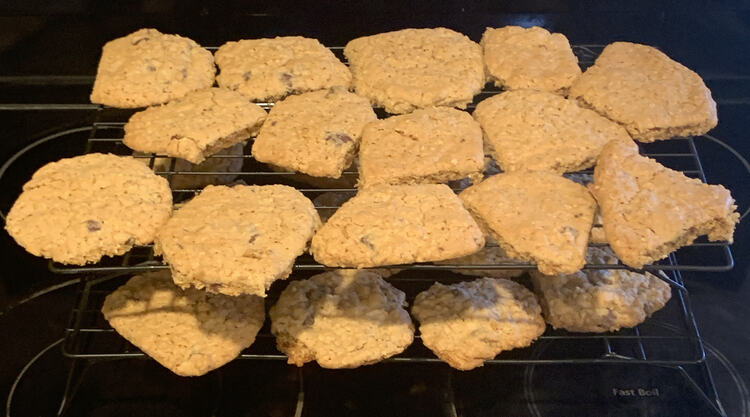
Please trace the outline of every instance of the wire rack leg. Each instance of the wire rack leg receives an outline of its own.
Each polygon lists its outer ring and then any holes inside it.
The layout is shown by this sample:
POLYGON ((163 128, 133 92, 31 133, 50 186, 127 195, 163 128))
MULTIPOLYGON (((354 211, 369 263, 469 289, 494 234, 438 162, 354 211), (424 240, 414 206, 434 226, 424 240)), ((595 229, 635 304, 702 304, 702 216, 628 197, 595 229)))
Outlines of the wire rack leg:
POLYGON ((83 376, 87 367, 87 362, 82 360, 72 359, 67 377, 65 386, 59 407, 57 412, 57 416, 65 416, 72 401, 83 379, 83 376))
POLYGON ((721 417, 728 417, 718 397, 710 370, 705 362, 700 365, 701 369, 708 382, 710 392, 708 393, 704 390, 686 370, 683 366, 679 365, 675 366, 664 365, 663 367, 676 370, 697 394, 701 400, 711 408, 713 415, 721 417))

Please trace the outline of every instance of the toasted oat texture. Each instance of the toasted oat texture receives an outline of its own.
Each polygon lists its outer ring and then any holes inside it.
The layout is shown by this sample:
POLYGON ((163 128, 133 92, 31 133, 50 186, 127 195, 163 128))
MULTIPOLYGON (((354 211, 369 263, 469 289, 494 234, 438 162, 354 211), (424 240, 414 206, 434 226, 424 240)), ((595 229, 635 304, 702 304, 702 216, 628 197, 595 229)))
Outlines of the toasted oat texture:
POLYGON ((274 281, 288 277, 295 259, 304 252, 310 239, 321 223, 311 201, 293 188, 281 185, 255 186, 236 185, 232 187, 222 186, 208 186, 197 196, 183 206, 158 233, 155 243, 155 252, 163 255, 164 259, 170 266, 175 283, 182 288, 192 286, 212 292, 230 295, 251 294, 262 296, 274 281))
POLYGON ((511 258, 536 262, 539 270, 547 274, 574 273, 584 266, 586 247, 596 207, 596 203, 586 188, 567 179, 549 172, 512 172, 493 176, 479 184, 468 188, 461 193, 460 197, 466 207, 486 229, 511 258))
POLYGON ((310 250, 318 262, 328 266, 353 267, 357 268, 443 260, 468 255, 484 247, 484 238, 478 226, 449 187, 441 184, 422 185, 375 186, 362 190, 354 197, 342 205, 324 225, 313 238, 310 250))
POLYGON ((397 114, 410 112, 417 108, 436 106, 446 106, 464 108, 481 90, 485 83, 481 47, 463 34, 444 28, 428 29, 407 29, 358 38, 349 42, 344 50, 353 75, 353 83, 356 93, 368 98, 373 104, 384 107, 387 112, 397 114))
POLYGON ((172 196, 167 181, 133 158, 105 154, 93 153, 46 164, 34 173, 32 177, 23 187, 23 191, 13 205, 6 218, 5 228, 17 243, 33 254, 66 264, 82 265, 99 261, 104 256, 122 255, 134 246, 151 243, 158 229, 164 225, 172 213, 172 196))
MULTIPOLYGON (((671 290, 668 284, 647 272, 643 274, 625 270, 585 270, 571 275, 545 276, 536 271, 530 274, 547 322, 555 328, 560 328, 575 332, 607 332, 636 326, 665 305, 671 296, 671 290)), ((589 248, 587 256, 588 263, 617 263, 617 259, 610 250, 599 248, 589 248)))
POLYGON ((569 97, 624 125, 632 137, 641 142, 647 142, 679 136, 699 135, 707 132, 717 125, 716 104, 700 76, 653 47, 625 42, 616 42, 607 46, 595 62, 571 87, 569 97))
POLYGON ((479 103, 474 113, 474 118, 480 123, 492 154, 498 164, 505 172, 520 171, 550 171, 559 173, 579 171, 593 166, 604 144, 611 140, 622 140, 630 142, 631 138, 623 127, 601 116, 593 111, 579 107, 576 103, 553 93, 528 90, 517 90, 496 95, 479 103))
POLYGON ((504 279, 482 278, 447 286, 436 282, 427 290, 417 295, 411 311, 414 316, 420 323, 419 329, 423 344, 451 366, 460 370, 469 370, 483 365, 486 360, 492 359, 502 351, 528 346, 544 332, 546 326, 541 315, 541 309, 534 295, 520 284, 504 279))
POLYGON ((377 273, 361 270, 336 270, 317 275, 305 280, 291 282, 280 296, 278 302, 270 309, 271 331, 275 336, 278 349, 288 355, 288 363, 300 366, 307 362, 316 361, 323 368, 353 368, 378 362, 401 352, 412 343, 414 330, 410 316, 406 310, 405 294, 386 282, 377 273))
POLYGON ((507 90, 528 89, 561 93, 565 91, 581 73, 577 60, 566 37, 559 33, 552 33, 541 27, 524 28, 517 26, 508 26, 500 28, 486 28, 480 43, 484 53, 484 61, 489 77, 496 85, 507 90))
POLYGON ((475 181, 481 179, 484 166, 484 159, 482 133, 480 126, 468 113, 450 108, 433 107, 418 110, 406 115, 394 116, 368 124, 364 130, 360 147, 359 166, 359 187, 365 187, 377 184, 397 184, 438 183, 470 177, 475 181))
POLYGON ((192 91, 210 87, 214 82, 215 68, 212 54, 190 39, 175 35, 163 34, 154 29, 141 29, 124 37, 113 40, 104 45, 93 88, 90 98, 92 102, 122 108, 134 108, 163 103, 173 99, 182 97, 192 91))
POLYGON ((634 143, 611 142, 607 144, 601 154, 594 172, 594 182, 591 189, 601 208, 604 229, 607 240, 619 259, 625 264, 634 268, 640 268, 644 265, 663 258, 676 249, 692 243, 698 236, 705 235, 712 241, 724 240, 732 242, 734 229, 739 219, 734 202, 729 191, 720 185, 708 185, 697 179, 688 178, 680 172, 669 169, 649 158, 640 155, 634 143))
POLYGON ((222 366, 237 357, 243 349, 251 345, 264 321, 265 315, 263 299, 252 295, 233 297, 192 289, 182 290, 173 284, 169 271, 160 271, 134 276, 125 284, 106 297, 102 309, 104 316, 116 331, 158 362, 179 376, 199 376, 222 366))
MULTIPOLYGON (((312 200, 318 212, 323 223, 327 222, 330 217, 335 213, 341 205, 350 199, 355 195, 355 192, 345 192, 328 192, 322 193, 317 197, 312 200)), ((379 274, 381 277, 386 278, 401 272, 401 269, 391 268, 373 268, 368 270, 379 274)))
MULTIPOLYGON (((607 239, 602 226, 603 222, 600 209, 598 203, 594 217, 593 225, 590 232, 589 243, 600 244, 607 244, 607 239)), ((589 185, 593 183, 593 175, 589 174, 566 174, 565 177, 577 183, 588 187, 589 185)))
POLYGON ((123 143, 136 151, 159 154, 184 159, 194 164, 200 164, 207 157, 247 139, 256 133, 266 117, 266 112, 260 107, 250 102, 240 94, 225 89, 212 88, 193 92, 180 99, 172 101, 163 106, 152 107, 134 114, 125 125, 123 143))
POLYGON ((253 145, 252 153, 256 160, 317 177, 340 178, 343 170, 350 166, 358 147, 364 126, 377 118, 368 101, 343 89, 335 89, 316 91, 288 97, 274 106, 253 145))
MULTIPOLYGON (((158 157, 153 157, 153 170, 157 172, 167 172, 171 171, 184 172, 193 172, 199 174, 172 174, 169 180, 172 189, 201 189, 208 185, 223 185, 231 183, 237 178, 236 172, 241 171, 244 161, 243 157, 245 142, 240 142, 230 147, 220 150, 201 163, 196 165, 182 159, 176 158, 172 167, 172 158, 158 157), (224 172, 227 174, 218 174, 224 172)), ((133 152, 138 160, 151 166, 151 155, 141 152, 133 152)))
POLYGON ((254 101, 276 101, 288 95, 317 90, 339 87, 346 89, 350 87, 352 76, 348 68, 335 57, 333 53, 317 40, 298 36, 290 36, 264 39, 241 40, 226 43, 219 48, 215 55, 216 63, 220 70, 216 78, 218 86, 237 91, 254 101))
MULTIPOLYGON (((510 263, 515 263, 520 261, 508 257, 504 250, 496 244, 490 245, 489 237, 486 237, 487 242, 486 246, 476 253, 462 257, 443 261, 436 262, 436 264, 463 265, 488 265, 510 263)), ((524 271, 520 269, 452 269, 453 272, 469 276, 474 276, 511 279, 522 275, 524 271)))

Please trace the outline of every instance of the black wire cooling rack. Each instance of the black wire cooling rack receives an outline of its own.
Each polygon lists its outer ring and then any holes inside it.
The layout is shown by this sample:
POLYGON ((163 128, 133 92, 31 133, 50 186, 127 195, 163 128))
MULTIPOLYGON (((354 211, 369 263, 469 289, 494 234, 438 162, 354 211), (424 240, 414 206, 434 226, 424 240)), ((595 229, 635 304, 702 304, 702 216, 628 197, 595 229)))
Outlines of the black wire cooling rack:
MULTIPOLYGON (((486 363, 490 365, 597 364, 620 363, 648 364, 671 367, 680 370, 695 384, 683 367, 697 363, 711 379, 705 363, 705 352, 680 271, 724 271, 732 268, 734 263, 728 243, 700 240, 671 254, 665 260, 643 267, 670 284, 673 296, 664 308, 636 327, 602 334, 579 334, 549 328, 531 347, 504 352, 486 363)), ((75 393, 76 365, 81 360, 105 360, 147 357, 144 353, 123 339, 109 325, 100 312, 104 298, 133 274, 168 268, 154 255, 152 245, 137 246, 123 256, 104 259, 100 263, 78 267, 49 262, 50 271, 60 274, 79 275, 78 297, 65 330, 62 353, 74 360, 65 389, 65 398, 75 393)), ((337 193, 336 203, 315 204, 321 214, 334 212, 344 197, 356 194, 356 168, 348 169, 339 180, 321 181, 292 172, 271 169, 250 156, 251 142, 238 155, 213 155, 212 159, 231 158, 241 160, 241 170, 231 172, 235 180, 250 184, 284 184, 293 186, 313 200, 325 193, 337 193)), ((436 281, 447 283, 471 278, 458 274, 463 270, 519 269, 532 271, 536 266, 522 261, 497 264, 448 264, 443 262, 392 266, 400 271, 387 280, 405 292, 410 303, 416 295, 436 281)), ((91 126, 70 130, 76 133, 89 132, 83 152, 107 152, 129 156, 133 152, 122 143, 123 126, 134 110, 122 110, 93 105, 81 105, 96 112, 91 126)), ((693 138, 681 138, 649 144, 639 144, 642 153, 690 177, 706 180, 693 138)), ((227 175, 222 171, 187 171, 178 169, 175 159, 160 155, 137 155, 171 183, 175 203, 184 202, 201 190, 195 188, 175 186, 180 180, 197 176, 227 175)), ((239 359, 286 361, 286 356, 279 352, 266 322, 253 345, 242 352, 239 359)), ((429 363, 440 361, 422 344, 418 332, 413 343, 405 352, 387 360, 391 362, 429 363)), ((310 255, 302 255, 296 262, 289 280, 306 278, 328 268, 315 262, 310 255)), ((595 45, 577 45, 573 47, 582 67, 590 66, 604 47, 595 45)), ((699 388, 700 395, 717 411, 717 415, 723 415, 714 387, 710 385, 708 393, 699 388)), ((273 285, 266 300, 266 307, 272 306, 287 283, 286 279, 273 285)), ((500 91, 489 86, 468 106, 470 111, 482 100, 500 91)), ((625 269, 625 265, 587 264, 584 269, 625 269)), ((65 134, 59 132, 27 147, 24 151, 65 134)), ((46 105, 18 104, 18 110, 42 108, 46 105)), ((1 176, 20 154, 16 155, 0 169, 1 176)), ((463 188, 459 182, 451 185, 457 193, 463 188)), ((343 48, 331 48, 341 59, 343 48)), ((259 103, 269 110, 274 103, 259 103)), ((376 109, 380 117, 388 116, 380 109, 376 109)), ((12 105, 4 105, 3 109, 17 109, 12 105)), ((520 279, 528 285, 528 275, 520 279)))

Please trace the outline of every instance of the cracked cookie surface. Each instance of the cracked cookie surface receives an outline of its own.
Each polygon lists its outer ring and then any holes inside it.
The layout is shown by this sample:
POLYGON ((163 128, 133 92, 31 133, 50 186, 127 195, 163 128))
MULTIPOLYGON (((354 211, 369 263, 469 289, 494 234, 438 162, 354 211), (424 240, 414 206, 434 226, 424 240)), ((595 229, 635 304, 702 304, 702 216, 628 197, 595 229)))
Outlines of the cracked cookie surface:
POLYGON ((199 289, 230 295, 251 294, 262 296, 274 281, 288 277, 295 259, 304 252, 310 239, 320 224, 320 219, 311 201, 298 191, 290 187, 281 185, 255 186, 236 185, 232 187, 222 186, 208 186, 197 196, 180 208, 164 227, 159 230, 155 243, 155 252, 163 254, 165 262, 169 264, 175 283, 182 288, 193 286, 199 289))
POLYGON ((528 346, 544 332, 546 326, 541 315, 541 309, 534 295, 524 287, 510 280, 489 278, 481 278, 450 285, 435 283, 427 290, 417 295, 411 311, 414 316, 419 322, 419 329, 423 344, 451 366, 460 370, 469 370, 483 365, 485 361, 493 358, 503 351, 528 346))
POLYGON ((607 46, 596 60, 571 86, 569 97, 623 125, 637 141, 648 142, 679 136, 697 135, 705 133, 717 125, 716 104, 700 76, 653 47, 626 42, 616 42, 607 46))
POLYGON ((125 284, 106 297, 102 309, 103 316, 117 332, 168 369, 181 376, 200 376, 229 362, 238 356, 242 350, 252 344, 265 319, 263 298, 251 295, 245 295, 234 297, 192 289, 181 290, 173 283, 168 270, 134 276, 125 284))
POLYGON ((253 144, 252 153, 256 160, 317 177, 340 178, 343 170, 351 165, 360 142, 362 131, 366 124, 377 119, 375 114, 367 100, 343 89, 337 88, 306 93, 290 96, 275 104, 253 144))
POLYGON ((584 266, 585 253, 597 203, 586 188, 567 179, 549 172, 512 172, 495 175, 478 184, 468 188, 461 193, 460 197, 466 207, 491 235, 511 258, 536 262, 539 270, 548 274, 571 273, 578 271, 584 266))
POLYGON ((601 209, 604 230, 608 243, 621 261, 632 268, 640 268, 644 265, 663 258, 676 249, 692 243, 698 236, 705 235, 712 241, 726 240, 732 243, 734 230, 739 218, 734 201, 729 191, 721 185, 709 185, 663 166, 656 161, 639 154, 635 143, 612 142, 606 145, 600 156, 594 172, 594 182, 590 187, 601 209))
POLYGON ((214 82, 215 68, 212 54, 192 40, 176 35, 163 34, 154 29, 141 29, 124 37, 113 40, 104 45, 93 88, 90 98, 92 102, 121 108, 133 108, 159 104, 185 95, 191 91, 211 87, 214 82))
POLYGON ((152 107, 134 114, 125 125, 123 143, 134 150, 180 158, 195 164, 203 162, 205 158, 247 139, 257 132, 267 115, 263 109, 236 92, 218 88, 210 88, 193 92, 180 99, 174 100, 162 106, 152 107))
POLYGON ((419 109, 409 114, 390 117, 370 123, 364 128, 359 154, 359 187, 367 187, 376 184, 401 184, 440 183, 469 177, 476 181, 482 178, 484 163, 483 145, 481 128, 468 113, 450 108, 433 107, 425 109, 419 109))
POLYGON ((357 38, 347 43, 344 52, 349 62, 353 77, 353 85, 357 94, 367 97, 375 106, 383 106, 387 112, 396 114, 407 113, 419 108, 434 106, 446 106, 464 108, 481 90, 485 83, 485 78, 481 47, 463 34, 444 28, 427 29, 407 29, 357 38))
POLYGON ((5 227, 9 234, 30 253, 67 264, 82 265, 99 261, 104 256, 121 255, 134 246, 151 243, 158 229, 165 224, 172 212, 172 195, 166 180, 154 174, 148 167, 131 157, 94 153, 52 162, 40 168, 23 187, 23 191, 13 205, 7 216, 5 227))
POLYGON ((310 250, 318 262, 328 266, 355 267, 370 267, 443 260, 467 255, 478 251, 484 246, 484 238, 482 232, 450 188, 441 184, 422 185, 379 185, 360 190, 357 195, 346 202, 334 213, 313 238, 310 250))
POLYGON ((309 279, 291 282, 280 296, 278 302, 270 309, 271 331, 276 337, 277 348, 288 355, 288 363, 300 366, 313 360, 325 368, 351 368, 378 362, 401 352, 412 343, 414 327, 406 309, 405 294, 386 282, 376 273, 364 270, 336 270, 313 276, 309 279))
POLYGON ((335 57, 333 53, 317 40, 298 36, 233 41, 222 45, 215 54, 216 63, 220 70, 216 78, 218 86, 237 91, 253 101, 276 101, 288 95, 317 90, 339 87, 346 89, 350 87, 352 76, 347 67, 335 57))

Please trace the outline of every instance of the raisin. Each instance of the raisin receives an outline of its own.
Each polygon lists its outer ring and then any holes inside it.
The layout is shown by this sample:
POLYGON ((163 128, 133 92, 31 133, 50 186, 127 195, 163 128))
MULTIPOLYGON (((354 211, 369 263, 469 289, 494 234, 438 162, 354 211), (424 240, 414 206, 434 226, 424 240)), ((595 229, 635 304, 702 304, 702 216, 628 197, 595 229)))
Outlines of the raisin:
POLYGON ((101 223, 95 220, 87 220, 86 222, 86 226, 89 232, 92 232, 101 230, 101 223))
POLYGON ((248 243, 252 244, 256 239, 259 235, 258 234, 254 234, 248 239, 248 243))
POLYGON ((292 74, 285 72, 280 75, 280 77, 281 81, 289 87, 291 88, 292 86, 292 74))
POLYGON ((374 250, 375 248, 375 247, 371 241, 370 241, 368 236, 367 235, 360 237, 360 242, 366 245, 369 249, 374 250))
POLYGON ((136 45, 143 41, 146 41, 150 39, 149 37, 142 37, 144 38, 140 38, 132 42, 132 45, 136 45))
POLYGON ((153 65, 147 65, 146 69, 150 72, 154 72, 156 71, 156 67, 153 65))
POLYGON ((242 76, 243 79, 246 83, 250 79, 252 74, 250 73, 252 72, 248 71, 242 74, 242 76))
POLYGON ((329 133, 325 138, 326 141, 329 141, 334 143, 335 145, 340 146, 346 143, 354 142, 353 141, 353 139, 348 135, 344 133, 329 133))

